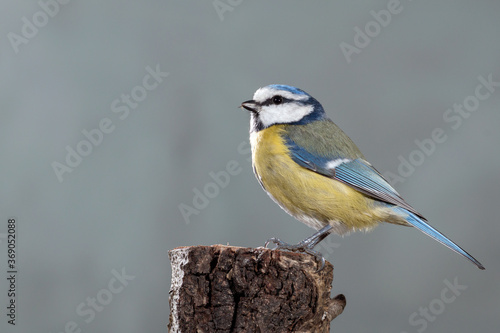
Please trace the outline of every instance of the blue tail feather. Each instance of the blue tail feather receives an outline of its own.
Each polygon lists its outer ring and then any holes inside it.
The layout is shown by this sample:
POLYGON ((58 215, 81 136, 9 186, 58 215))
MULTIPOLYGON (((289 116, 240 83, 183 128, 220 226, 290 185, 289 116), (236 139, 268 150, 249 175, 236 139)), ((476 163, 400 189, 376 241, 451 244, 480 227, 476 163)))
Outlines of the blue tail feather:
POLYGON ((468 253, 436 229, 430 225, 424 220, 412 213, 403 208, 399 207, 394 207, 393 210, 403 215, 406 215, 406 221, 427 235, 441 243, 457 253, 463 256, 468 259, 472 262, 480 269, 484 270, 485 268, 483 265, 468 253))

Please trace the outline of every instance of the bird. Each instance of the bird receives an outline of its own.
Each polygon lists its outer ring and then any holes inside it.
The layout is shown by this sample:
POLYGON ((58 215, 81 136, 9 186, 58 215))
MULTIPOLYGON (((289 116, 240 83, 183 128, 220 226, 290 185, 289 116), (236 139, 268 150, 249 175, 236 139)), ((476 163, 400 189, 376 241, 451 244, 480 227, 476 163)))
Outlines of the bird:
POLYGON ((295 245, 288 244, 275 237, 268 240, 265 247, 271 242, 275 244, 275 249, 303 252, 315 256, 323 269, 325 262, 323 256, 313 248, 331 233, 342 235, 357 231, 367 231, 384 222, 397 225, 414 227, 471 261, 480 269, 485 269, 481 263, 435 228, 431 226, 425 218, 404 200, 394 188, 365 158, 353 141, 327 116, 323 107, 316 99, 302 89, 282 84, 271 84, 258 89, 253 95, 253 99, 243 102, 240 107, 250 112, 250 139, 253 172, 261 186, 280 207, 291 216, 316 230, 314 234, 295 245))

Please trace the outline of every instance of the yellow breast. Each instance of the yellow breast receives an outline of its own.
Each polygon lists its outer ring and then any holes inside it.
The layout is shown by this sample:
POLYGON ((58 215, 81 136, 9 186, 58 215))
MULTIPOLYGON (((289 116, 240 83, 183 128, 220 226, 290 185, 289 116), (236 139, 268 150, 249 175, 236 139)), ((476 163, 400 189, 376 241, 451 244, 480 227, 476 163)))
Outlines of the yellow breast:
POLYGON ((322 175, 302 167, 293 161, 288 148, 285 144, 282 136, 288 125, 275 125, 250 135, 252 151, 252 161, 255 174, 269 195, 288 213, 316 230, 328 224, 334 225, 334 231, 340 234, 351 231, 370 229, 386 218, 386 212, 374 205, 373 200, 350 187, 336 180, 322 175))

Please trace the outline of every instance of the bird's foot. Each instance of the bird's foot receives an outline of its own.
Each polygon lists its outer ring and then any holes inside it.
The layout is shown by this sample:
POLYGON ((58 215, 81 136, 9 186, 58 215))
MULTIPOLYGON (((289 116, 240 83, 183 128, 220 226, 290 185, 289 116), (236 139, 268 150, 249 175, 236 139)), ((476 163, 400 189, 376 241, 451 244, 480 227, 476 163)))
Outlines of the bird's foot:
POLYGON ((303 241, 295 245, 288 244, 277 238, 274 237, 267 240, 264 246, 265 249, 271 242, 277 246, 272 250, 284 250, 294 252, 300 252, 308 254, 315 257, 317 264, 319 265, 318 272, 324 268, 325 264, 325 259, 321 253, 317 251, 315 251, 311 248, 309 243, 303 241))

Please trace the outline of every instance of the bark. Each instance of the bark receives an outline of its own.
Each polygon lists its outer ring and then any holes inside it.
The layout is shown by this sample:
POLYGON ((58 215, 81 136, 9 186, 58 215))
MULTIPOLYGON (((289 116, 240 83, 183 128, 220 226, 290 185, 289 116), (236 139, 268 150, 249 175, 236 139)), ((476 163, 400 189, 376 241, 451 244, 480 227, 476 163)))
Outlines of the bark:
POLYGON ((169 251, 172 268, 172 282, 169 299, 170 305, 170 321, 168 327, 170 333, 213 332, 227 333, 254 332, 312 332, 317 333, 330 332, 330 321, 342 313, 346 303, 344 295, 339 295, 331 299, 330 294, 333 277, 333 266, 327 261, 322 271, 317 271, 318 265, 313 257, 307 254, 281 251, 262 248, 245 248, 219 245, 180 247, 169 251))

